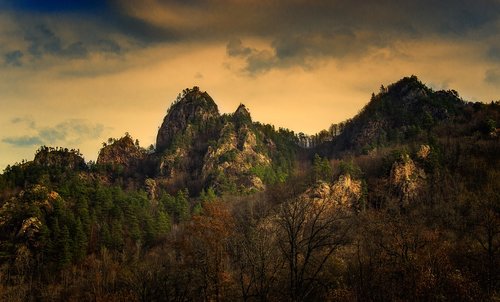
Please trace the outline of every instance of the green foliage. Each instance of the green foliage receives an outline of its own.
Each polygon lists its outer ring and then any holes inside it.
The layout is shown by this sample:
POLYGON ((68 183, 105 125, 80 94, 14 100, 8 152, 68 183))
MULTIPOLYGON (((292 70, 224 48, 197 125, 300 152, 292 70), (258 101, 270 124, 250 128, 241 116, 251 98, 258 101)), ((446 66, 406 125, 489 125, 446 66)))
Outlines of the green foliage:
POLYGON ((489 134, 494 132, 497 126, 497 124, 495 120, 491 118, 486 118, 485 120, 481 121, 478 127, 478 130, 483 134, 489 134))
POLYGON ((236 159, 238 151, 236 150, 229 150, 229 151, 222 154, 219 158, 219 164, 221 164, 225 162, 232 162, 236 159))
POLYGON ((345 175, 349 175, 354 178, 360 178, 362 174, 360 167, 355 164, 352 160, 343 160, 340 162, 338 167, 340 174, 345 175))
POLYGON ((200 201, 203 202, 211 202, 215 200, 216 200, 217 196, 213 187, 209 187, 206 191, 203 188, 200 194, 200 201))
POLYGON ((320 157, 318 154, 315 154, 313 161, 313 180, 316 181, 321 180, 326 181, 328 182, 332 180, 333 174, 332 168, 328 159, 320 157))
POLYGON ((163 206, 166 212, 172 215, 174 223, 178 223, 185 220, 189 218, 189 211, 190 207, 189 200, 189 193, 187 189, 183 189, 178 191, 175 197, 168 194, 164 194, 160 200, 160 202, 163 206))

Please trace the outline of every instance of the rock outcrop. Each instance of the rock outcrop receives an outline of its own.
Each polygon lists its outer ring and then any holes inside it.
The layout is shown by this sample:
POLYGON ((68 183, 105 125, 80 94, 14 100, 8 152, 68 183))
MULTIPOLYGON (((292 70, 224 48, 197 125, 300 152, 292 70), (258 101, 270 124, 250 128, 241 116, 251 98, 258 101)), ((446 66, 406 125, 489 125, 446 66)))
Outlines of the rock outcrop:
POLYGON ((200 128, 210 127, 220 116, 217 105, 209 95, 205 92, 201 92, 197 86, 192 89, 188 89, 184 90, 183 94, 169 109, 158 132, 156 142, 156 150, 161 153, 179 142, 175 140, 182 140, 182 137, 189 133, 186 133, 192 130, 189 128, 193 126, 200 128))
POLYGON ((217 192, 248 193, 265 189, 264 180, 255 173, 255 168, 266 169, 271 167, 272 160, 269 154, 276 149, 276 145, 271 139, 267 137, 253 124, 249 110, 241 103, 233 114, 220 116, 216 105, 209 95, 196 88, 184 90, 183 95, 175 102, 169 110, 157 135, 157 146, 155 155, 158 159, 159 184, 182 187, 194 187, 195 191, 202 188, 213 187, 217 192))
POLYGON ((424 170, 418 167, 412 159, 407 154, 403 154, 400 159, 393 164, 391 169, 389 182, 392 189, 398 197, 400 206, 404 207, 411 203, 417 196, 424 183, 426 176, 424 170))
POLYGON ((66 148, 51 148, 43 146, 37 152, 34 158, 33 162, 38 165, 46 167, 52 167, 59 168, 65 170, 82 170, 86 168, 85 161, 81 155, 78 150, 70 150, 66 148))
POLYGON ((258 152, 257 148, 258 144, 256 135, 251 128, 251 124, 241 124, 238 130, 233 122, 228 122, 223 128, 219 139, 215 145, 209 147, 204 159, 202 174, 205 178, 210 180, 211 184, 219 191, 225 191, 226 189, 239 191, 245 193, 266 189, 262 179, 252 173, 252 168, 257 166, 262 167, 270 167, 271 163, 271 159, 263 152, 258 152))
POLYGON ((132 174, 138 170, 142 162, 146 156, 145 151, 135 144, 131 136, 125 134, 125 136, 103 147, 100 151, 97 160, 97 164, 102 165, 108 165, 114 167, 121 167, 123 174, 132 174))
POLYGON ((338 179, 332 183, 328 183, 323 181, 318 181, 313 187, 308 189, 302 196, 314 202, 321 204, 326 203, 335 208, 339 208, 355 210, 359 210, 362 196, 362 185, 361 180, 353 179, 349 173, 344 175, 340 175, 338 179))

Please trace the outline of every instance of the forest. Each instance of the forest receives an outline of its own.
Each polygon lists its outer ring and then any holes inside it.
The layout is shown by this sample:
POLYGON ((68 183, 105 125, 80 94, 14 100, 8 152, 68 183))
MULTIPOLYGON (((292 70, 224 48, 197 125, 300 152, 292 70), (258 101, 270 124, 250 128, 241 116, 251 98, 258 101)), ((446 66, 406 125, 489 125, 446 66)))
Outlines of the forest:
POLYGON ((234 115, 224 115, 219 119, 207 96, 194 89, 180 95, 168 113, 163 125, 178 127, 174 137, 161 153, 141 148, 129 135, 103 144, 102 159, 86 164, 78 150, 43 147, 38 150, 34 160, 9 165, 0 176, 0 300, 5 301, 496 301, 500 299, 500 185, 499 144, 500 102, 473 103, 462 100, 456 91, 432 91, 413 76, 381 89, 358 115, 313 137, 314 144, 305 146, 303 135, 254 122, 239 107, 234 115), (185 113, 201 99, 213 115, 206 119, 187 120, 187 124, 173 119, 192 115, 185 113), (186 158, 196 158, 196 166, 182 162, 186 158), (206 182, 192 181, 204 177, 206 182))

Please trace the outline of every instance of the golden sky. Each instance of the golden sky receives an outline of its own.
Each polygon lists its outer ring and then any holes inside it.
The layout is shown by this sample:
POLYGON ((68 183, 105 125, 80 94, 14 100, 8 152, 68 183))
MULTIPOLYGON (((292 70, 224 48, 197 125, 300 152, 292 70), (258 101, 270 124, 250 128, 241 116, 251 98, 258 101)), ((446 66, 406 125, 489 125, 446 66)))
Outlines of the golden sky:
POLYGON ((283 0, 218 0, 72 1, 0 0, 0 168, 23 159, 31 160, 39 145, 60 146, 80 149, 87 160, 95 160, 102 142, 109 137, 119 137, 128 132, 145 146, 155 142, 156 133, 170 104, 184 88, 198 86, 209 93, 218 105, 221 113, 232 113, 240 103, 246 104, 255 120, 311 134, 353 116, 369 101, 371 93, 412 73, 433 89, 456 89, 465 100, 487 102, 500 99, 500 2, 496 0, 395 1, 283 0))

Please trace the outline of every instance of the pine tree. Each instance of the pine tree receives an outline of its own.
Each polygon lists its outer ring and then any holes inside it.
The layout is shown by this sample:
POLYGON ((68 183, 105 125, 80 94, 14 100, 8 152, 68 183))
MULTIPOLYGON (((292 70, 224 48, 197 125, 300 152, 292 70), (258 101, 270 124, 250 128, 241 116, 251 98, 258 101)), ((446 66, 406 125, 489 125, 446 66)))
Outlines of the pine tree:
POLYGON ((321 180, 326 181, 330 181, 333 175, 333 172, 329 162, 327 158, 323 158, 321 157, 317 154, 315 154, 315 156, 313 160, 313 179, 316 181, 321 180))
POLYGON ((170 230, 170 219, 168 213, 167 213, 163 211, 159 211, 156 218, 156 222, 157 226, 156 228, 158 231, 158 235, 159 237, 163 237, 167 235, 170 230))
POLYGON ((58 252, 58 261, 57 263, 59 268, 62 268, 71 263, 72 256, 70 246, 71 248, 71 243, 69 230, 67 226, 65 224, 61 229, 60 235, 56 244, 58 252))
POLYGON ((111 228, 111 238, 110 247, 118 251, 122 250, 124 245, 123 230, 122 224, 120 220, 116 219, 112 221, 111 228))
POLYGON ((84 231, 84 229, 80 219, 77 219, 75 226, 75 230, 73 244, 73 257, 76 262, 83 260, 86 255, 87 249, 87 237, 84 231))
POLYGON ((179 222, 185 220, 189 218, 189 203, 188 199, 189 195, 188 188, 178 191, 176 198, 176 204, 175 213, 179 222))

